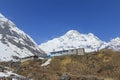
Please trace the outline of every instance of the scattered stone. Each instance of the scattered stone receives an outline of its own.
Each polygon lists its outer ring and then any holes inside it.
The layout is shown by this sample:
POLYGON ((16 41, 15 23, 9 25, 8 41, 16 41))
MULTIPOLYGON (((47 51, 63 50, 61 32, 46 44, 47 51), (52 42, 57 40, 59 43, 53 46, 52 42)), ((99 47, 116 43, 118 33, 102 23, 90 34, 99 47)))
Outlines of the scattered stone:
POLYGON ((71 77, 66 73, 65 73, 61 76, 60 80, 71 80, 71 77))

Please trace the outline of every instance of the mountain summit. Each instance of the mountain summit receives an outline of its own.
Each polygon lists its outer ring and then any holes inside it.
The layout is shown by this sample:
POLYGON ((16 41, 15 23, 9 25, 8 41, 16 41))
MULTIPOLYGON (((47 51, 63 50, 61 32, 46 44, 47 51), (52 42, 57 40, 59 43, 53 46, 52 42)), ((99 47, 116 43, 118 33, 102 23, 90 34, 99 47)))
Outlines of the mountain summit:
POLYGON ((44 56, 45 55, 44 53, 32 39, 33 38, 31 38, 21 30, 17 28, 15 24, 13 22, 6 18, 0 13, 0 57, 1 61, 7 60, 11 60, 16 57, 22 58, 23 57, 36 55, 40 56, 44 56))
POLYGON ((0 12, 0 18, 4 18, 4 17, 0 12))
POLYGON ((80 35, 80 33, 76 30, 70 30, 65 34, 68 35, 80 35))
POLYGON ((69 31, 64 35, 58 38, 54 38, 53 40, 49 40, 48 42, 44 43, 42 43, 39 47, 48 53, 53 51, 66 50, 76 48, 85 48, 85 51, 88 52, 96 51, 100 49, 105 48, 106 42, 102 41, 97 37, 93 34, 91 33, 86 34, 82 34, 75 30, 71 30, 69 31))
POLYGON ((111 40, 108 44, 108 48, 118 51, 120 51, 120 38, 118 37, 116 38, 111 40))

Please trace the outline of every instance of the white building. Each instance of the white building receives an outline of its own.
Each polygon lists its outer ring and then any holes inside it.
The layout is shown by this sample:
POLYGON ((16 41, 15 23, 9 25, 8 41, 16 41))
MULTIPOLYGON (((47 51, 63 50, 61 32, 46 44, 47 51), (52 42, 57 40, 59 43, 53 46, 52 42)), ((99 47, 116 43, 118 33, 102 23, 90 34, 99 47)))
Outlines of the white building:
POLYGON ((85 52, 84 48, 80 48, 76 49, 64 50, 60 51, 50 52, 51 56, 55 56, 64 55, 69 55, 73 54, 80 55, 84 55, 85 53, 85 52))

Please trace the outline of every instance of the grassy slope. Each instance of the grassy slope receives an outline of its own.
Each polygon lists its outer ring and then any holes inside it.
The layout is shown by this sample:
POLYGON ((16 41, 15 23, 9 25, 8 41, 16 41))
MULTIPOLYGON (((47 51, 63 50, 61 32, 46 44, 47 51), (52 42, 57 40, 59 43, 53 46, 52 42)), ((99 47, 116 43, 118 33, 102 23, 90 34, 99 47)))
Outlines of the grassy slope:
MULTIPOLYGON (((78 77, 84 76, 88 77, 90 76, 104 78, 109 78, 109 80, 111 79, 115 79, 117 78, 119 80, 120 78, 120 53, 118 52, 114 52, 110 50, 102 50, 102 51, 94 53, 89 54, 82 56, 75 55, 65 56, 57 57, 53 58, 52 62, 51 62, 50 66, 54 72, 54 70, 57 71, 58 71, 62 73, 65 72, 69 74, 73 77, 80 78, 78 77), (58 67, 56 66, 59 65, 58 67)), ((75 80, 74 78, 73 80, 75 80)))
POLYGON ((36 60, 29 60, 22 63, 19 63, 17 67, 13 66, 11 67, 14 68, 15 72, 19 74, 23 75, 29 78, 33 78, 35 80, 60 80, 60 77, 65 73, 67 73, 71 78, 71 80, 119 80, 120 78, 120 52, 116 52, 109 50, 100 50, 102 51, 91 53, 92 54, 80 55, 73 55, 65 56, 53 57, 50 65, 49 65, 45 67, 41 67, 41 64, 45 61, 34 59, 36 60))

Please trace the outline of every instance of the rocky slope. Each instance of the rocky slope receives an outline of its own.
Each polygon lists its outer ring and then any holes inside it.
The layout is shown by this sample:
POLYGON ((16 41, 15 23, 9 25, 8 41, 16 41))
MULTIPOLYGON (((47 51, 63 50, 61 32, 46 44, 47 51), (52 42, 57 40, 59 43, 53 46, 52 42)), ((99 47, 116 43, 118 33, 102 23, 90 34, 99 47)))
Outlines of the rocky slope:
POLYGON ((21 30, 17 28, 15 24, 13 22, 6 18, 1 14, 0 15, 0 61, 12 60, 12 59, 25 57, 28 56, 37 55, 43 57, 41 56, 45 56, 44 52, 40 49, 36 43, 31 39, 33 38, 31 38, 21 30))
MULTIPOLYGON (((20 75, 22 75, 28 78, 35 80, 120 80, 120 61, 119 63, 120 57, 120 52, 117 52, 110 50, 105 49, 98 52, 93 52, 89 54, 83 55, 66 55, 62 56, 52 57, 51 60, 50 64, 46 65, 47 66, 42 66, 43 63, 49 60, 43 60, 37 59, 27 60, 21 63, 17 63, 17 65, 15 61, 12 66, 10 66, 14 71, 16 73, 20 75)), ((4 66, 4 64, 8 65, 6 63, 2 63, 4 66)))

